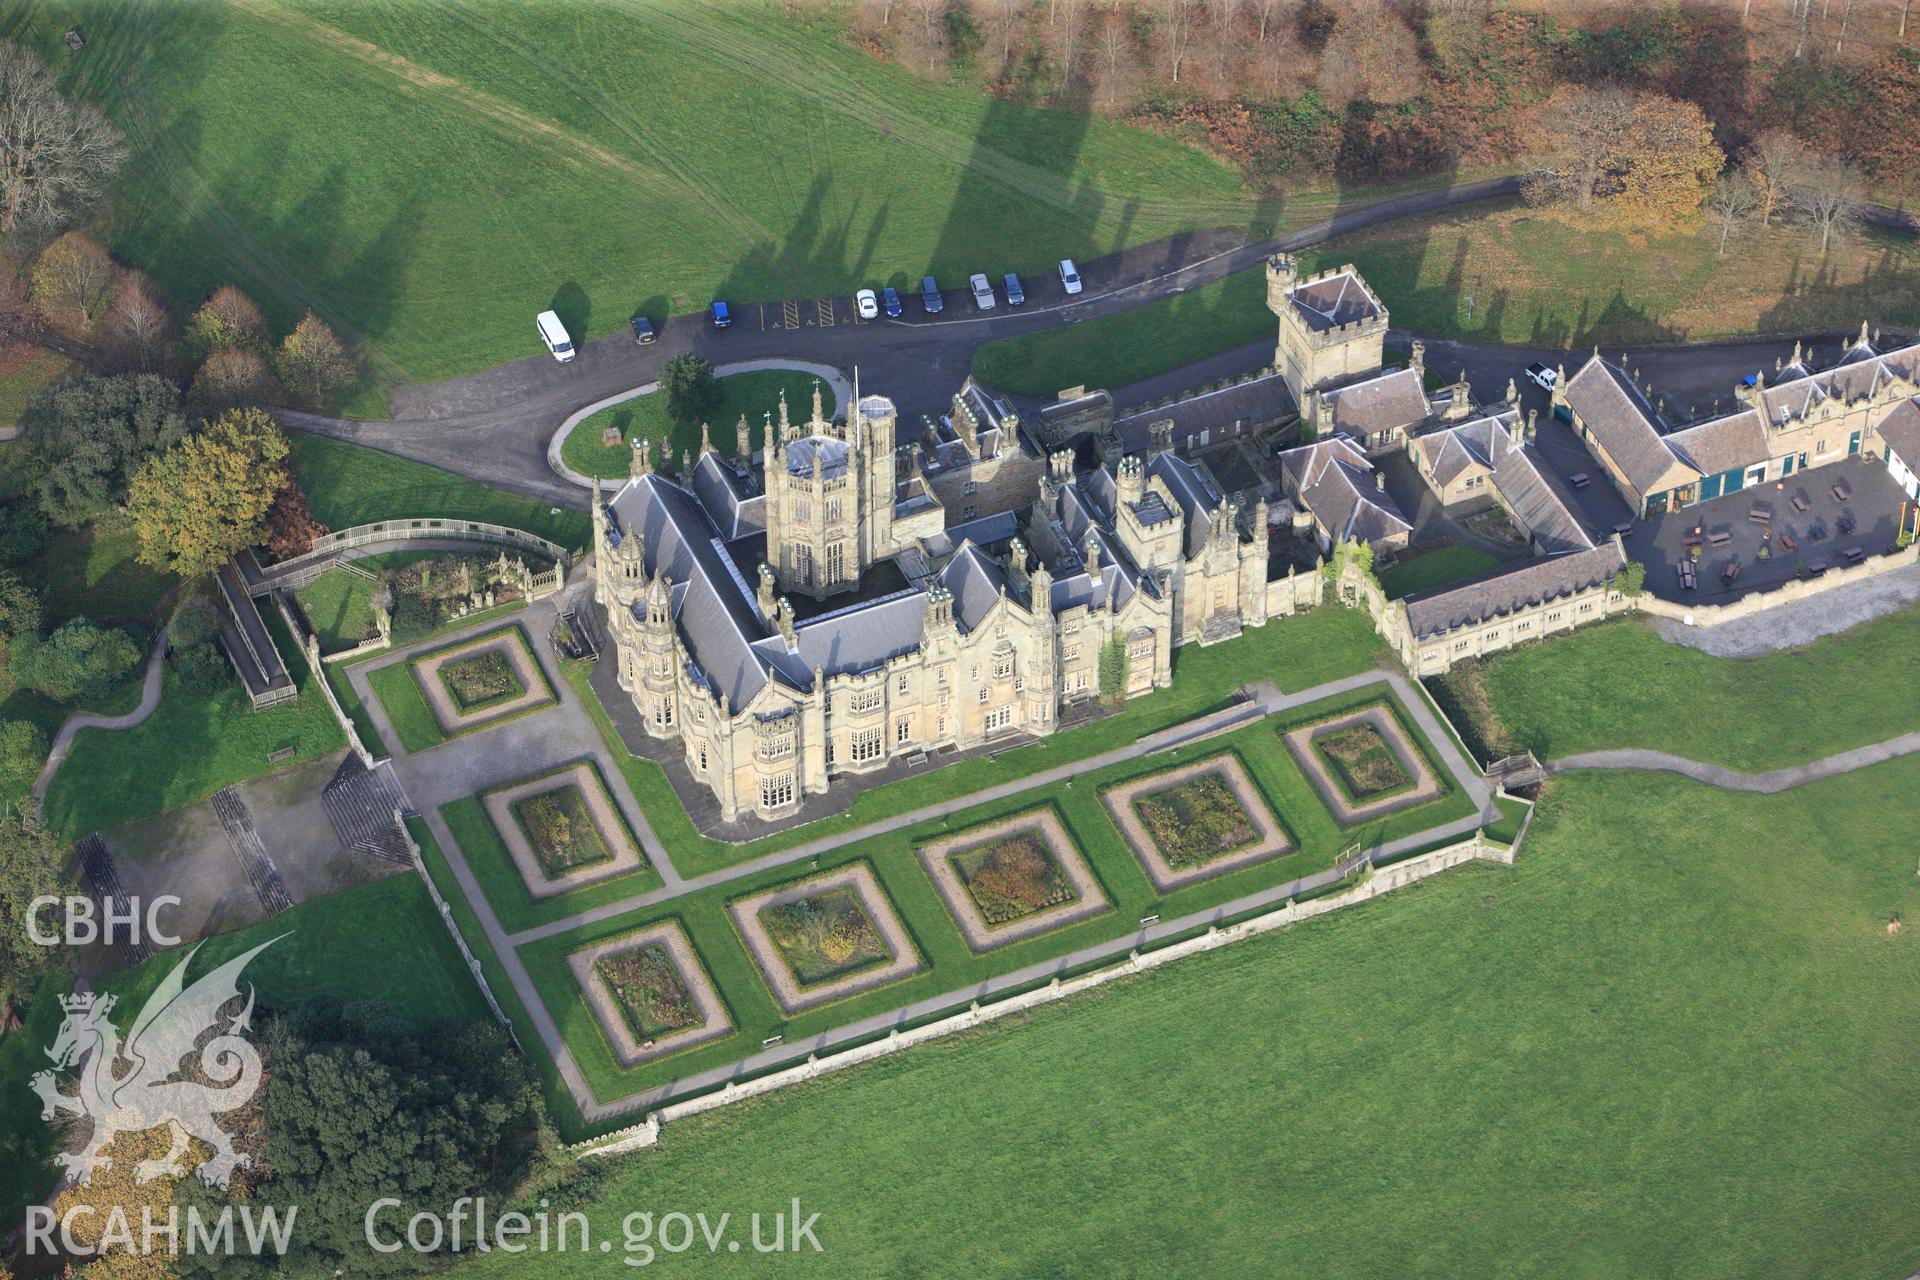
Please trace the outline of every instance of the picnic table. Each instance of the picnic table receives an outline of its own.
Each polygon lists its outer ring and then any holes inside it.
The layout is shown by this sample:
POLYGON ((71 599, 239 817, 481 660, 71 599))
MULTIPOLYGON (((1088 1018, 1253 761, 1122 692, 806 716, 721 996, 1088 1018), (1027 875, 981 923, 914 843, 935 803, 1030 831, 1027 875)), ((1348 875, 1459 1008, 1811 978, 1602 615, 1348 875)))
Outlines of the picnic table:
POLYGON ((1844 502, 1850 498, 1851 494, 1850 488, 1845 481, 1839 481, 1832 486, 1831 491, 1836 500, 1844 502))
POLYGON ((1766 502, 1755 502, 1752 507, 1749 514, 1750 521, 1761 523, 1770 523, 1772 512, 1771 504, 1766 502))
POLYGON ((1836 524, 1841 533, 1850 534, 1857 526, 1857 519, 1848 511, 1837 516, 1836 524))
POLYGON ((1829 566, 1825 560, 1817 560, 1807 564, 1807 572, 1810 577, 1815 577, 1819 576, 1825 572, 1829 566))
POLYGON ((1783 549, 1789 552, 1796 551, 1798 544, 1790 532, 1783 532, 1780 538, 1780 542, 1783 549))
POLYGON ((1791 499, 1791 504, 1794 510, 1798 513, 1805 513, 1809 508, 1809 503, 1801 492, 1796 492, 1791 499))
POLYGON ((1731 533, 1723 530, 1714 532, 1708 535, 1708 541, 1711 546, 1718 548, 1725 546, 1731 541, 1731 533))
POLYGON ((1701 545, 1703 540, 1701 535, 1696 532, 1684 536, 1682 542, 1684 546, 1693 547, 1697 547, 1701 545))
POLYGON ((1616 523, 1613 527, 1612 532, 1624 535, 1631 532, 1633 525, 1632 520, 1627 520, 1616 523))
POLYGON ((1685 590, 1694 590, 1696 586, 1694 567, 1690 560, 1682 559, 1677 563, 1678 576, 1681 587, 1685 590))
POLYGON ((1729 561, 1722 570, 1723 581, 1730 583, 1737 578, 1740 572, 1740 564, 1736 561, 1729 561))
POLYGON ((1568 478, 1570 484, 1576 488, 1585 488, 1590 482, 1590 478, 1587 472, 1582 471, 1571 474, 1568 478))
POLYGON ((1845 548, 1842 553, 1850 564, 1859 564, 1864 558, 1864 549, 1858 545, 1853 545, 1845 548))

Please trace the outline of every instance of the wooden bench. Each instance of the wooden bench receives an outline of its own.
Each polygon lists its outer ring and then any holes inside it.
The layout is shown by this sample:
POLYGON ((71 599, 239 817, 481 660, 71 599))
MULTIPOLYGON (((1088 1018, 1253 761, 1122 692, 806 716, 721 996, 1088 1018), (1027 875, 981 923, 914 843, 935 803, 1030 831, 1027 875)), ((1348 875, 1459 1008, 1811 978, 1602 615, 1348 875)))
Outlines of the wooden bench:
POLYGON ((1804 513, 1809 510, 1809 504, 1802 494, 1796 493, 1791 499, 1791 504, 1794 510, 1798 513, 1804 513))
POLYGON ((1568 477, 1569 483, 1576 488, 1585 488, 1590 482, 1590 478, 1587 472, 1582 471, 1573 473, 1568 477))
POLYGON ((1847 501, 1851 495, 1850 487, 1843 481, 1832 485, 1831 491, 1836 500, 1843 502, 1847 501))
POLYGON ((1790 533, 1783 532, 1780 537, 1780 543, 1783 549, 1789 552, 1796 551, 1798 544, 1790 533))
POLYGON ((1841 552, 1850 564, 1859 564, 1864 558, 1864 549, 1860 546, 1854 545, 1846 548, 1841 552))
POLYGON ((1724 568, 1722 573, 1723 581, 1730 583, 1737 578, 1740 572, 1740 565, 1736 562, 1729 562, 1724 568))
POLYGON ((1731 541, 1731 533, 1724 531, 1718 531, 1708 535, 1708 543, 1716 549, 1725 546, 1731 541))

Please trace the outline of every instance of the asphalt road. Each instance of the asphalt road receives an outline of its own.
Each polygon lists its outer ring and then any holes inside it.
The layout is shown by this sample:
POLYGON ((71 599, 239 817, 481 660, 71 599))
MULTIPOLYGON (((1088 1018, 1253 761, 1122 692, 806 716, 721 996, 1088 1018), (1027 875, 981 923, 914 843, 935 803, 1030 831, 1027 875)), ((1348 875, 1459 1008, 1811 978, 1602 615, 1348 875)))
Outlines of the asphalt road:
MULTIPOLYGON (((656 379, 669 356, 691 350, 718 364, 781 357, 859 370, 864 386, 892 397, 904 416, 942 413, 982 343, 1114 314, 1222 278, 1279 251, 1293 251, 1384 222, 1515 194, 1519 179, 1506 177, 1416 193, 1361 206, 1269 240, 1247 244, 1230 228, 1189 233, 1081 264, 1084 292, 1069 299, 1055 274, 1026 279, 1027 305, 979 312, 964 287, 947 290, 942 314, 925 317, 917 297, 905 298, 905 317, 860 321, 847 297, 736 305, 733 327, 716 332, 701 315, 666 319, 654 344, 638 346, 623 332, 580 345, 576 360, 563 365, 542 352, 458 379, 395 389, 391 421, 352 421, 289 410, 282 414, 291 425, 429 463, 494 485, 573 507, 581 504, 581 491, 551 474, 544 451, 555 428, 574 410, 656 379)), ((1637 349, 1631 361, 1668 395, 1693 398, 1704 411, 1714 396, 1729 397, 1733 381, 1792 349, 1788 339, 1637 349)), ((1446 374, 1463 368, 1483 400, 1503 394, 1507 380, 1534 359, 1555 365, 1569 352, 1429 339, 1428 365, 1446 374)), ((1121 406, 1143 402, 1266 364, 1273 349, 1270 341, 1250 344, 1114 391, 1121 406)), ((1879 210, 1876 218, 1914 228, 1903 212, 1879 210)), ((1839 336, 1824 333, 1811 339, 1828 346, 1839 336)))

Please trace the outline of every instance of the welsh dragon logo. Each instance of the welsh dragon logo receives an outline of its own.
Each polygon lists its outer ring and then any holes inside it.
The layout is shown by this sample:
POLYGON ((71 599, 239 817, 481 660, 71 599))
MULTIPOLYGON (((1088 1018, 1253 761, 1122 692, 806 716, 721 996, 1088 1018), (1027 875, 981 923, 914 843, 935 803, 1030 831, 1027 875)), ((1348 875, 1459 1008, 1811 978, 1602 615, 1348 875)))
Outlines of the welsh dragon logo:
POLYGON ((87 1185, 94 1171, 112 1163, 104 1153, 120 1133, 137 1133, 164 1126, 171 1130, 171 1146, 162 1158, 137 1162, 136 1181, 182 1175, 190 1140, 199 1138, 215 1153, 196 1170, 205 1183, 225 1188, 235 1168, 250 1161, 217 1125, 214 1117, 245 1105, 257 1091, 263 1076, 260 1054, 242 1033, 249 1030, 255 995, 249 983, 245 1006, 218 1032, 222 1008, 239 997, 238 978, 245 966, 277 937, 238 956, 188 986, 184 976, 199 946, 189 951, 142 1007, 123 1041, 109 1018, 116 997, 84 993, 62 998, 66 1017, 48 1053, 55 1068, 35 1073, 30 1084, 43 1100, 42 1119, 51 1120, 61 1111, 93 1122, 85 1148, 57 1157, 78 1185, 87 1185), (183 1059, 197 1050, 200 1074, 212 1084, 178 1078, 183 1059), (55 1071, 75 1068, 76 1095, 59 1092, 55 1071))

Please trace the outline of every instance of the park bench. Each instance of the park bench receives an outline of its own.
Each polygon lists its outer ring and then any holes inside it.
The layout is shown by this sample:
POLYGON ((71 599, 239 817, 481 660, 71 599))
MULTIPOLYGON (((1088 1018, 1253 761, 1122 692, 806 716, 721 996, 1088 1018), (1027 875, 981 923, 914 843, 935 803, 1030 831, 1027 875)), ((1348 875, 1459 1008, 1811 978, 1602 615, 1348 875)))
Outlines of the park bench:
POLYGON ((1802 493, 1796 492, 1791 499, 1791 504, 1794 510, 1798 513, 1804 513, 1810 509, 1810 505, 1802 493))
POLYGON ((1859 564, 1864 558, 1864 549, 1858 545, 1853 545, 1844 549, 1842 553, 1847 560, 1849 564, 1859 564))
POLYGON ((1780 539, 1780 544, 1785 551, 1791 552, 1796 550, 1798 546, 1797 542, 1789 532, 1782 532, 1780 539))

